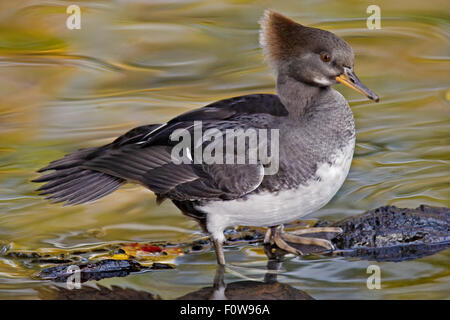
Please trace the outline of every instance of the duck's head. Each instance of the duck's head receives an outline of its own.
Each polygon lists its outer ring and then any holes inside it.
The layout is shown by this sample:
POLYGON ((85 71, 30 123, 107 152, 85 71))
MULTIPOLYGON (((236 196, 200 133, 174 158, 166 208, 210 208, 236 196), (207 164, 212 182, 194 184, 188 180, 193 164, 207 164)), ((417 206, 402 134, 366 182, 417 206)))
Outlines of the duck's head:
POLYGON ((353 51, 349 44, 341 38, 328 31, 304 26, 278 13, 267 10, 260 22, 261 26, 260 33, 260 43, 267 60, 276 73, 286 75, 300 82, 317 87, 327 87, 339 82, 361 93, 378 103, 379 99, 375 93, 363 85, 353 71, 354 59, 353 51))

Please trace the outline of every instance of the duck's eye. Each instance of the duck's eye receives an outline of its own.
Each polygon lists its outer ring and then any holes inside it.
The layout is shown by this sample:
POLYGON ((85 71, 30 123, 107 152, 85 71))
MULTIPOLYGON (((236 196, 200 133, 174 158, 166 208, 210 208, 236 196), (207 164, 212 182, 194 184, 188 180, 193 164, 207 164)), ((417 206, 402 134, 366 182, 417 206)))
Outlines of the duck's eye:
POLYGON ((321 60, 324 62, 329 62, 331 61, 331 57, 328 53, 324 52, 325 53, 321 53, 321 60))

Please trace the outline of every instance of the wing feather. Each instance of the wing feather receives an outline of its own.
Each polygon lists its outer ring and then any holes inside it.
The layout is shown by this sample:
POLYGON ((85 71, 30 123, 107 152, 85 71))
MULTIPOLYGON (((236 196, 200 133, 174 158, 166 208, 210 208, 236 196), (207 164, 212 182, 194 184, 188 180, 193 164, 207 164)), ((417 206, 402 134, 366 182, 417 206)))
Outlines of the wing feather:
MULTIPOLYGON (((185 113, 164 124, 146 125, 131 130, 111 143, 102 147, 82 149, 50 163, 39 171, 56 170, 33 181, 47 183, 38 189, 50 199, 68 204, 75 204, 92 201, 111 193, 126 181, 134 181, 146 186, 162 198, 166 197, 180 201, 224 199, 233 199, 238 198, 256 189, 264 177, 263 165, 259 164, 234 165, 226 164, 198 164, 190 163, 176 164, 172 161, 171 150, 176 143, 169 139, 175 129, 182 128, 192 131, 195 121, 203 121, 206 127, 224 129, 231 128, 264 127, 266 118, 285 116, 287 112, 276 95, 263 94, 238 97, 219 101, 202 108, 185 113), (262 114, 257 117, 249 117, 253 114, 262 114)), ((196 145, 196 141, 192 141, 192 146, 196 145)), ((200 145, 204 144, 201 140, 200 145)))

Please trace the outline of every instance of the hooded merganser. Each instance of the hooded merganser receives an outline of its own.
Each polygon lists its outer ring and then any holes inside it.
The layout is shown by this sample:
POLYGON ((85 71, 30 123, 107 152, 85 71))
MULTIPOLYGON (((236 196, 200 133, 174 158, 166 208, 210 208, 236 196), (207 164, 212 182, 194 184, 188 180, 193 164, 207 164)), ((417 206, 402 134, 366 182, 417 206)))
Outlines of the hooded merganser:
POLYGON ((267 10, 261 20, 260 43, 267 61, 275 72, 277 94, 253 94, 222 100, 181 115, 163 124, 152 124, 135 128, 105 146, 82 149, 52 162, 40 171, 55 170, 33 181, 47 183, 38 189, 47 199, 72 205, 94 201, 111 193, 127 182, 139 183, 153 191, 159 200, 168 198, 185 214, 195 219, 212 236, 219 264, 224 265, 225 261, 222 247, 225 228, 237 225, 269 226, 264 243, 271 243, 290 253, 303 254, 287 243, 314 244, 333 250, 332 244, 327 240, 305 237, 301 234, 323 232, 340 232, 340 228, 310 228, 294 233, 283 232, 283 225, 318 210, 330 201, 346 179, 352 159, 355 145, 355 130, 352 112, 345 98, 329 86, 341 83, 378 102, 378 96, 363 85, 353 72, 354 55, 351 47, 341 38, 328 31, 304 26, 278 13, 267 10), (279 133, 278 158, 278 172, 267 176, 263 163, 239 164, 174 163, 171 153, 174 146, 171 136, 177 128, 192 131, 199 120, 206 128, 221 129, 277 129, 279 133))

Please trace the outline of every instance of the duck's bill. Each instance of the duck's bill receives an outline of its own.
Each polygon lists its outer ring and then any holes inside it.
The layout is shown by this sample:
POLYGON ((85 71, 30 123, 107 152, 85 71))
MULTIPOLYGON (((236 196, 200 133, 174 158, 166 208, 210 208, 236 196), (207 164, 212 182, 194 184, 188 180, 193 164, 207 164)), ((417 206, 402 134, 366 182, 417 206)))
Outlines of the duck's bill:
POLYGON ((345 72, 339 76, 336 77, 335 80, 355 90, 364 95, 370 99, 378 103, 379 99, 379 98, 377 94, 376 94, 365 86, 362 83, 350 68, 345 68, 345 72))

